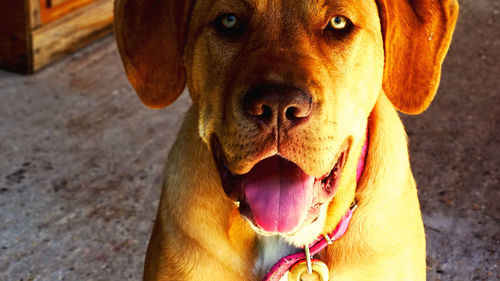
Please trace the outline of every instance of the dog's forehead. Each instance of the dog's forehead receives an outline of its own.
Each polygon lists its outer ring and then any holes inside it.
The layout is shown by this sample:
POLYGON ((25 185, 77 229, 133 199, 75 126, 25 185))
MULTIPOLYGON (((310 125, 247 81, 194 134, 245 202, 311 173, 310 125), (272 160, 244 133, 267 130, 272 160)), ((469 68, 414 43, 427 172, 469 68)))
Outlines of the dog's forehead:
POLYGON ((196 0, 197 4, 210 7, 217 6, 224 6, 229 8, 234 7, 240 7, 242 6, 256 12, 280 12, 281 14, 294 13, 301 11, 316 12, 322 9, 332 9, 332 8, 341 10, 368 9, 372 8, 375 4, 375 0, 196 0))

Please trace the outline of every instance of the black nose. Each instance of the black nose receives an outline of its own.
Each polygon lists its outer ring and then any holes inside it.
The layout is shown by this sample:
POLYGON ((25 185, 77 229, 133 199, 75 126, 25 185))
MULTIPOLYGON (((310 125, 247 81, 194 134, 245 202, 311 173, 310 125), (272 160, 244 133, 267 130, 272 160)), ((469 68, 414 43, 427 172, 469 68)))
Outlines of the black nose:
POLYGON ((312 109, 312 99, 310 95, 301 89, 284 85, 259 85, 249 90, 245 95, 243 102, 243 107, 245 112, 254 118, 268 125, 276 124, 281 128, 290 128, 306 121, 311 113, 312 109))

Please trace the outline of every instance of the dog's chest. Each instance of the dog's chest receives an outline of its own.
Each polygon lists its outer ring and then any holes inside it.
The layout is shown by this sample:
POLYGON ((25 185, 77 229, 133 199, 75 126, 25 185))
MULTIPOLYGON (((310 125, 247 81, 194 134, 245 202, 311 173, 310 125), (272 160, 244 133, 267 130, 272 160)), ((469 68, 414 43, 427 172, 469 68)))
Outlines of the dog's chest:
MULTIPOLYGON (((296 253, 300 250, 287 242, 279 236, 261 236, 259 235, 257 239, 258 257, 255 263, 254 267, 254 271, 257 277, 257 280, 261 280, 272 267, 282 258, 291 254, 296 253)), ((287 275, 286 275, 279 281, 288 281, 287 275)))

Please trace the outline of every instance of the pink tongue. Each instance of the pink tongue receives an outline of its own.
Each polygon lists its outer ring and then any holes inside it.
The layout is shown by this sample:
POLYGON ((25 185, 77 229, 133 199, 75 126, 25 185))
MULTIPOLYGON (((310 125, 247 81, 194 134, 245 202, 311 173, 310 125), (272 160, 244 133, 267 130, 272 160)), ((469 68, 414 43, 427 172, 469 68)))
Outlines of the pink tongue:
POLYGON ((270 232, 289 233, 296 229, 305 219, 312 203, 313 193, 314 177, 305 174, 297 165, 278 156, 274 156, 263 160, 253 167, 251 171, 245 176, 244 190, 245 198, 251 209, 256 223, 265 231, 270 232))

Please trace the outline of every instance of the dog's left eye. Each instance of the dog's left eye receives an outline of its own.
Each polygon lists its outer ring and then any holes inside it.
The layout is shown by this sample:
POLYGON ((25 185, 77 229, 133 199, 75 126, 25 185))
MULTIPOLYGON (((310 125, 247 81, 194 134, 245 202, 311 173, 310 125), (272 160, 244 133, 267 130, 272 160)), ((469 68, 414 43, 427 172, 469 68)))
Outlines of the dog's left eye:
POLYGON ((350 23, 350 22, 346 17, 342 16, 335 16, 330 19, 330 20, 327 27, 331 29, 338 30, 343 30, 349 27, 350 23))
POLYGON ((214 22, 214 26, 217 31, 221 34, 225 36, 234 36, 242 32, 243 26, 238 18, 235 14, 229 13, 218 16, 214 22))

